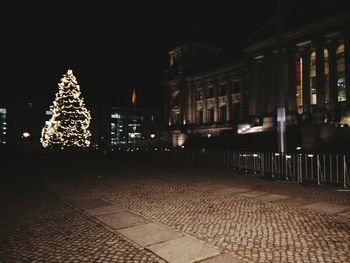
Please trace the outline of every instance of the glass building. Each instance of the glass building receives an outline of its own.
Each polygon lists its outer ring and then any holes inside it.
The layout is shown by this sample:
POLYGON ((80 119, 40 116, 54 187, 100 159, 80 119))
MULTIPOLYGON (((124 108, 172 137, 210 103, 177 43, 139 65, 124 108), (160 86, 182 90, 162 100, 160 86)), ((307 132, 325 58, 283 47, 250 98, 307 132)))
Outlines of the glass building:
POLYGON ((0 108, 0 144, 6 144, 7 140, 7 112, 6 108, 0 108))
POLYGON ((113 108, 111 115, 111 145, 114 145, 130 143, 138 141, 145 140, 159 136, 159 121, 158 113, 154 111, 141 109, 123 108, 113 108))

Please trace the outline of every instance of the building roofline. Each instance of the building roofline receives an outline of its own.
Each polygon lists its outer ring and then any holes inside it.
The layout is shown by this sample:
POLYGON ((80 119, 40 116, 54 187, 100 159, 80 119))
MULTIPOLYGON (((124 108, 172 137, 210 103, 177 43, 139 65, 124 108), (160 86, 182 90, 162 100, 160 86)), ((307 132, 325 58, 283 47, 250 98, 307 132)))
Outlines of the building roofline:
MULTIPOLYGON (((284 33, 282 37, 283 41, 290 41, 291 39, 295 39, 300 38, 307 35, 338 25, 339 23, 346 22, 350 24, 350 13, 335 16, 303 26, 291 31, 284 33)), ((253 52, 259 49, 264 48, 270 46, 277 45, 278 36, 274 36, 265 40, 257 42, 247 46, 243 47, 243 52, 253 52)))

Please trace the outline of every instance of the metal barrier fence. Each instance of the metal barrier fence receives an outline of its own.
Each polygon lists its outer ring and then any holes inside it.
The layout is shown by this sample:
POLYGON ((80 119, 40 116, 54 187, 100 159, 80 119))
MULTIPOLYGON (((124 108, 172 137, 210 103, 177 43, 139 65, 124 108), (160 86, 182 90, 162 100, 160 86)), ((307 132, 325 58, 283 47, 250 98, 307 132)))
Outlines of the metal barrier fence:
POLYGON ((159 160, 186 161, 197 163, 210 163, 224 167, 232 168, 243 173, 247 173, 259 175, 269 176, 273 179, 302 182, 315 182, 320 185, 325 183, 340 184, 346 189, 349 185, 349 178, 348 169, 350 162, 350 155, 318 154, 296 153, 292 154, 267 152, 254 152, 224 151, 203 149, 199 150, 177 149, 156 149, 144 150, 126 152, 136 158, 159 160))

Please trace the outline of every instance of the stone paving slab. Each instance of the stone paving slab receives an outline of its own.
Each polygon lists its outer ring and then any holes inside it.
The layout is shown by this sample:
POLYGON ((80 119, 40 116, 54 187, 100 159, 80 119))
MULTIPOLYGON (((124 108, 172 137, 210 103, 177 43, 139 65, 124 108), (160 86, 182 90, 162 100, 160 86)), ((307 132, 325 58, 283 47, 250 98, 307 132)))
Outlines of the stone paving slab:
POLYGON ((315 202, 317 203, 312 203, 307 205, 301 206, 300 207, 300 208, 305 209, 313 210, 318 212, 322 212, 326 213, 335 214, 347 211, 348 210, 350 210, 350 206, 337 205, 325 202, 315 202))
POLYGON ((251 190, 247 188, 233 187, 228 187, 226 188, 220 189, 220 191, 227 193, 231 193, 233 194, 247 192, 251 191, 251 190))
POLYGON ((268 195, 258 196, 256 199, 267 202, 273 202, 282 200, 287 199, 291 198, 290 197, 286 195, 272 194, 268 195))
POLYGON ((109 205, 110 203, 101 199, 97 198, 93 198, 95 199, 79 200, 71 200, 69 201, 77 207, 83 210, 89 209, 93 209, 95 208, 109 205))
POLYGON ((114 213, 101 215, 96 216, 96 218, 105 224, 114 229, 120 229, 134 226, 142 224, 149 223, 150 221, 141 216, 138 215, 128 211, 119 211, 114 213))
POLYGON ((204 242, 199 240, 192 237, 185 236, 168 241, 156 244, 148 247, 149 251, 150 250, 164 259, 172 263, 190 263, 202 260, 208 258, 212 257, 219 254, 219 251, 215 248, 211 247, 204 242))
POLYGON ((85 210, 85 212, 86 212, 91 215, 94 216, 98 215, 109 214, 123 210, 125 210, 126 209, 119 205, 109 205, 105 206, 101 206, 94 208, 85 210))
POLYGON ((229 254, 221 254, 208 259, 200 260, 202 261, 198 261, 195 263, 242 263, 243 261, 229 254))
POLYGON ((289 198, 291 199, 278 200, 276 203, 293 207, 298 207, 306 205, 311 203, 313 203, 309 201, 311 200, 307 200, 299 198, 289 198))
POLYGON ((254 198, 260 196, 267 195, 268 193, 260 191, 249 191, 251 192, 247 192, 239 194, 241 196, 252 198, 254 198))
POLYGON ((129 228, 126 228, 119 230, 120 233, 134 241, 145 247, 151 245, 158 243, 181 237, 183 236, 181 233, 177 232, 170 228, 159 224, 153 223, 146 224, 137 226, 129 228))

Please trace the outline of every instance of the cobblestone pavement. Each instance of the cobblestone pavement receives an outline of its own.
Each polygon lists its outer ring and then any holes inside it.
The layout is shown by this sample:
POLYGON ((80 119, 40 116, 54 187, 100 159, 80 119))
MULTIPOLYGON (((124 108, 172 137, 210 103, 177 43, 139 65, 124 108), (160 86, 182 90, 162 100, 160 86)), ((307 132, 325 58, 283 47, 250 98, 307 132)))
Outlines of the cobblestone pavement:
POLYGON ((272 182, 249 176, 235 175, 232 170, 207 167, 197 168, 193 166, 182 167, 176 164, 170 168, 163 165, 154 166, 146 165, 145 167, 127 168, 119 167, 118 176, 113 176, 113 171, 109 176, 105 175, 94 189, 96 195, 106 200, 123 206, 157 222, 161 223, 205 241, 225 252, 231 253, 239 258, 248 262, 350 262, 349 248, 350 244, 350 223, 349 218, 334 214, 325 213, 302 209, 290 202, 283 201, 269 202, 243 196, 242 191, 255 191, 259 194, 277 193, 283 195, 288 195, 288 201, 298 199, 301 204, 324 201, 334 204, 349 204, 350 192, 337 192, 335 187, 304 186, 290 183, 272 182), (107 184, 111 187, 107 189, 101 187, 107 184))
MULTIPOLYGON (((341 214, 321 212, 300 208, 301 205, 319 202, 325 202, 335 206, 350 206, 350 192, 337 191, 337 187, 302 185, 292 183, 272 182, 256 177, 238 174, 232 170, 208 166, 146 162, 115 161, 97 166, 92 163, 82 163, 77 167, 63 167, 50 172, 53 176, 48 180, 44 177, 49 190, 64 196, 74 194, 93 196, 124 207, 151 220, 202 240, 219 249, 221 253, 229 253, 247 262, 350 262, 350 218, 341 214), (285 199, 272 202, 264 201, 262 197, 271 194, 285 195, 285 199)), ((93 262, 164 262, 163 260, 115 231, 102 226, 84 213, 62 202, 54 196, 42 193, 32 194, 28 196, 23 195, 19 198, 12 196, 1 197, 0 206, 0 243, 5 244, 0 250, 0 257, 5 262, 93 262)), ((48 171, 40 170, 42 176, 48 171)))
POLYGON ((76 209, 63 202, 55 197, 36 189, 36 191, 25 193, 21 192, 1 194, 0 199, 0 262, 8 263, 13 262, 56 262, 97 262, 166 262, 159 257, 135 243, 119 234, 108 229, 85 215, 76 209))

